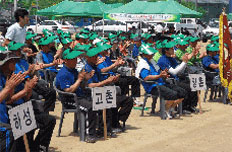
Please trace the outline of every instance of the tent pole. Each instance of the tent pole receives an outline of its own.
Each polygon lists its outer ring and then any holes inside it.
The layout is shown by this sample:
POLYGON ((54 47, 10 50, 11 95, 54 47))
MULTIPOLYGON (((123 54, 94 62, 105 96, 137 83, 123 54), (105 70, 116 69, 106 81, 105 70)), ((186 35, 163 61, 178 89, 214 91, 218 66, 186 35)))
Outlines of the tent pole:
POLYGON ((103 39, 104 37, 104 13, 103 15, 103 39))

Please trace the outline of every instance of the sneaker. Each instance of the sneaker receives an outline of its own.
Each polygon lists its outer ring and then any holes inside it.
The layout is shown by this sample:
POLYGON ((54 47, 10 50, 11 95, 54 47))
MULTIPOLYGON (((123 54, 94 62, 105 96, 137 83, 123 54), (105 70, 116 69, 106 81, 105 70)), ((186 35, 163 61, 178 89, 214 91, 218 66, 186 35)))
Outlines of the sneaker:
POLYGON ((172 118, 171 114, 167 111, 165 111, 166 116, 168 119, 172 119, 172 118))
POLYGON ((95 143, 96 141, 96 137, 92 136, 88 136, 90 135, 86 136, 85 142, 86 141, 88 143, 95 143))
POLYGON ((107 132, 107 136, 111 138, 116 138, 117 136, 117 134, 113 132, 107 132))
POLYGON ((39 146, 39 152, 48 152, 48 148, 44 146, 40 145, 39 146))
POLYGON ((112 132, 117 134, 123 132, 122 128, 112 128, 112 132))

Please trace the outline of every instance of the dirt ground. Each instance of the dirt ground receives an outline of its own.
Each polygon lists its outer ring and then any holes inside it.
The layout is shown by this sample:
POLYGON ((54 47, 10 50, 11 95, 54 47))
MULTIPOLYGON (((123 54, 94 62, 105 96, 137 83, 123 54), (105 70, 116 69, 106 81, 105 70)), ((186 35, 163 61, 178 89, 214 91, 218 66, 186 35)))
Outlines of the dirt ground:
MULTIPOLYGON (((127 132, 119 134, 117 138, 112 138, 105 141, 100 140, 93 144, 89 144, 84 142, 80 142, 78 134, 72 133, 73 121, 74 117, 72 113, 65 115, 61 135, 61 137, 57 137, 59 122, 60 122, 61 104, 58 100, 56 107, 55 112, 51 114, 57 117, 57 125, 56 125, 50 146, 50 151, 55 152, 121 152, 150 152, 183 152, 196 152, 194 151, 203 152, 231 152, 232 146, 231 142, 232 138, 232 113, 231 106, 216 102, 210 102, 202 103, 203 114, 191 114, 191 116, 183 116, 179 119, 167 120, 162 120, 157 116, 153 116, 149 114, 150 110, 146 111, 144 117, 140 117, 141 111, 133 109, 129 118, 126 124, 127 132)), ((147 107, 151 107, 151 99, 148 100, 147 107)), ((203 98, 203 91, 201 95, 201 101, 203 98)), ((159 107, 159 104, 157 104, 157 111, 159 107)))
MULTIPOLYGON (((55 112, 51 113, 53 115, 57 117, 57 122, 51 142, 50 147, 50 152, 232 152, 232 111, 232 107, 218 102, 209 102, 203 103, 203 91, 200 97, 202 102, 203 114, 193 114, 190 116, 183 116, 179 119, 167 120, 162 120, 157 116, 152 116, 149 114, 150 110, 146 111, 144 117, 140 117, 141 111, 133 109, 129 118, 126 124, 127 132, 119 134, 117 138, 105 140, 107 141, 100 140, 93 144, 89 144, 84 142, 80 142, 78 134, 72 133, 74 116, 71 114, 66 114, 63 124, 61 135, 61 137, 57 137, 59 123, 60 121, 61 107, 61 103, 57 101, 55 112)), ((151 107, 151 99, 149 99, 146 107, 151 107)), ((204 51, 206 44, 201 44, 202 47, 201 51, 204 51)), ((140 100, 143 101, 143 95, 140 100)), ((159 107, 157 103, 157 111, 159 107)))

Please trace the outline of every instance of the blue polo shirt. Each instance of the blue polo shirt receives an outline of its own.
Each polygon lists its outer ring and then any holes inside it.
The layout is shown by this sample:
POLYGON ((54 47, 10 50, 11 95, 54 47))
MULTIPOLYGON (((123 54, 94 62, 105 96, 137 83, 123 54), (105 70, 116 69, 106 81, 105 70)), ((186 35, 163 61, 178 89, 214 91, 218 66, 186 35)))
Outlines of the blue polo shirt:
MULTIPOLYGON (((54 59, 53 55, 50 53, 46 53, 42 51, 41 50, 43 61, 43 63, 48 64, 53 63, 54 59)), ((45 68, 48 69, 53 72, 58 72, 58 70, 54 67, 56 66, 52 66, 52 67, 45 68)))
POLYGON ((88 80, 88 84, 93 83, 97 83, 102 81, 103 80, 105 79, 102 77, 100 69, 96 66, 91 65, 88 63, 87 63, 84 68, 85 68, 86 73, 87 72, 91 72, 93 70, 96 72, 94 73, 93 77, 88 80))
MULTIPOLYGON (((112 65, 113 63, 109 57, 108 56, 104 56, 106 57, 105 61, 98 65, 97 68, 101 70, 102 69, 103 69, 112 65)), ((110 74, 111 75, 117 75, 111 70, 106 73, 109 73, 109 75, 102 76, 102 77, 104 80, 108 78, 110 74)), ((100 54, 99 57, 102 57, 100 54)))
MULTIPOLYGON (((76 69, 72 69, 68 68, 65 64, 59 71, 57 75, 56 76, 56 84, 55 84, 57 88, 63 90, 67 88, 69 88, 75 83, 78 78, 78 71, 76 69)), ((76 91, 77 92, 75 92, 78 97, 82 97, 86 95, 85 94, 84 90, 80 87, 78 87, 76 91)))
MULTIPOLYGON (((145 57, 144 60, 146 60, 149 65, 150 69, 151 70, 143 69, 141 70, 140 74, 140 78, 144 80, 147 76, 152 75, 158 75, 160 74, 160 70, 158 71, 157 72, 155 68, 145 57)), ((157 86, 156 84, 151 84, 143 82, 142 83, 142 84, 144 88, 147 93, 150 93, 152 89, 153 88, 157 86)), ((160 79, 155 80, 158 84, 159 85, 163 85, 165 84, 162 78, 158 78, 160 79)))
MULTIPOLYGON (((161 69, 161 70, 165 70, 166 68, 168 69, 172 68, 175 69, 178 65, 178 64, 175 58, 169 57, 165 56, 167 55, 162 55, 158 61, 158 63, 157 63, 161 69)), ((171 77, 176 79, 177 81, 178 79, 179 78, 175 75, 170 74, 171 77)))
MULTIPOLYGON (((20 59, 19 62, 17 62, 15 66, 16 68, 14 73, 16 74, 20 72, 21 71, 23 73, 27 71, 29 67, 29 66, 28 62, 24 59, 20 59)), ((28 75, 24 78, 30 78, 28 75)))
POLYGON ((139 48, 135 43, 132 51, 132 56, 133 58, 137 58, 139 55, 139 48))
MULTIPOLYGON (((8 119, 9 119, 8 117, 6 105, 6 101, 4 99, 0 104, 0 122, 4 123, 8 123, 8 119)), ((6 79, 2 72, 0 70, 0 91, 2 91, 5 86, 6 80, 6 79)))
POLYGON ((217 62, 219 65, 219 54, 218 54, 213 57, 217 62))
POLYGON ((220 63, 216 60, 218 59, 215 59, 215 58, 208 55, 209 56, 205 56, 202 60, 203 67, 207 70, 217 72, 219 72, 219 69, 213 69, 209 67, 211 63, 212 64, 218 64, 220 63))

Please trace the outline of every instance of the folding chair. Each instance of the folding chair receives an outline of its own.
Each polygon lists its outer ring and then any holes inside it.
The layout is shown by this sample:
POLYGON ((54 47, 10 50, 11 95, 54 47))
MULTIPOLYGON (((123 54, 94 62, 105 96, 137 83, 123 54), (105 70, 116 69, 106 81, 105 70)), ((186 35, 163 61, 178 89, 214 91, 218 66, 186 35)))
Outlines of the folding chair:
MULTIPOLYGON (((144 94, 144 101, 141 113, 141 116, 145 115, 144 114, 144 108, 145 108, 148 97, 152 97, 153 99, 152 105, 152 109, 151 113, 155 113, 155 106, 157 102, 157 99, 159 96, 160 100, 160 116, 162 120, 165 120, 166 119, 165 110, 165 101, 163 97, 161 97, 160 92, 159 86, 158 85, 156 86, 158 90, 158 94, 157 96, 150 94, 146 92, 144 94)), ((140 83, 145 82, 145 83, 154 84, 159 84, 155 81, 145 81, 141 79, 139 79, 140 81, 140 83)))
POLYGON ((58 138, 60 135, 62 126, 65 113, 74 113, 74 117, 73 132, 77 132, 79 133, 80 137, 80 141, 85 141, 85 124, 86 120, 85 119, 85 115, 83 111, 81 111, 81 109, 87 111, 85 108, 81 107, 80 106, 79 101, 78 103, 78 98, 75 93, 71 93, 62 91, 57 88, 55 84, 56 83, 56 79, 55 77, 53 84, 54 88, 58 94, 58 99, 61 101, 62 105, 62 109, 60 122, 58 132, 58 138), (78 131, 78 125, 80 129, 79 132, 78 131))

